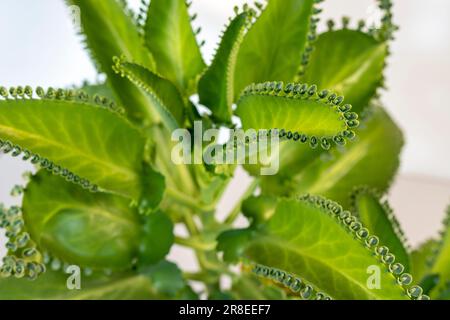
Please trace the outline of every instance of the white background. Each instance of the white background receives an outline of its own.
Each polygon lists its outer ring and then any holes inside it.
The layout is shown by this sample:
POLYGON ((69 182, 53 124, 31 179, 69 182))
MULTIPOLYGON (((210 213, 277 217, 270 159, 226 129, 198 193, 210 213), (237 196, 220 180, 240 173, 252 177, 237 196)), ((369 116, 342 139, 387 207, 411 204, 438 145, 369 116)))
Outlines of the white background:
MULTIPOLYGON (((404 131, 407 143, 402 156, 401 173, 390 194, 391 202, 412 244, 416 244, 435 234, 439 227, 445 207, 450 201, 450 91, 450 0, 396 0, 395 5, 396 21, 401 25, 401 31, 397 33, 397 40, 392 47, 393 55, 390 59, 387 74, 388 92, 384 93, 383 100, 393 116, 404 131)), ((96 73, 73 28, 63 0, 0 0, 0 84, 5 86, 22 85, 61 87, 80 83, 85 79, 95 81, 96 73)), ((240 0, 193 0, 192 11, 199 13, 194 25, 204 27, 200 37, 207 41, 203 51, 208 62, 211 58, 220 32, 233 10, 233 5, 245 3, 240 0)), ((323 5, 324 11, 323 18, 340 17, 345 14, 357 18, 373 19, 373 0, 329 0, 323 5)), ((9 204, 19 201, 8 196, 13 185, 21 182, 21 173, 31 166, 3 155, 0 159, 0 199, 9 204)), ((240 180, 234 182, 221 203, 223 212, 232 206, 232 201, 245 186, 243 173, 240 180)), ((171 254, 178 260, 182 252, 176 251, 171 254)), ((136 8, 140 0, 132 0, 131 5, 136 8)))

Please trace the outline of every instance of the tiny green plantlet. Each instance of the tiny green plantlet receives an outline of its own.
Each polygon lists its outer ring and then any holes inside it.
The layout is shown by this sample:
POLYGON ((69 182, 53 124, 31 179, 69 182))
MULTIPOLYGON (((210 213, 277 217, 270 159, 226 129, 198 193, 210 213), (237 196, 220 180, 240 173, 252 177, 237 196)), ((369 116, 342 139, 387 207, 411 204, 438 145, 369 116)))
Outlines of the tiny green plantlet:
MULTIPOLYGON (((208 66, 201 54, 202 43, 192 25, 196 15, 185 0, 143 0, 139 13, 132 12, 123 0, 66 0, 67 5, 78 7, 81 36, 100 74, 106 75, 106 82, 65 88, 0 87, 0 152, 36 165, 36 172, 26 176, 26 186, 15 186, 11 194, 23 197, 21 207, 0 205, 0 225, 7 237, 6 254, 0 265, 0 299, 286 299, 297 300, 364 299, 450 299, 450 209, 441 235, 412 250, 385 197, 397 170, 403 142, 403 134, 379 102, 391 42, 397 28, 393 21, 391 0, 376 1, 384 16, 378 26, 366 26, 363 20, 352 26, 349 18, 343 18, 341 27, 329 20, 326 32, 318 33, 322 0, 268 0, 239 7, 225 27, 212 62, 208 66), (262 163, 180 163, 173 160, 173 131, 183 129, 192 134, 200 122, 204 131, 219 128, 254 130, 279 139, 278 149, 267 157, 280 163, 276 175, 261 175, 262 163), (254 180, 223 221, 217 217, 218 203, 240 164, 254 180), (198 262, 198 271, 189 273, 166 257, 174 246, 191 248, 198 262), (67 281, 72 265, 81 269, 80 284, 75 290, 67 281), (247 228, 238 228, 235 222, 240 215, 249 221, 247 228), (181 237, 174 232, 176 225, 184 225, 188 235, 181 237), (231 277, 232 286, 225 288, 221 285, 222 276, 231 277), (203 283, 202 291, 192 289, 193 281, 203 283)), ((209 145, 202 143, 189 152, 203 154, 210 146, 223 147, 215 141, 209 145)), ((257 135, 256 142, 261 142, 264 135, 257 135)))

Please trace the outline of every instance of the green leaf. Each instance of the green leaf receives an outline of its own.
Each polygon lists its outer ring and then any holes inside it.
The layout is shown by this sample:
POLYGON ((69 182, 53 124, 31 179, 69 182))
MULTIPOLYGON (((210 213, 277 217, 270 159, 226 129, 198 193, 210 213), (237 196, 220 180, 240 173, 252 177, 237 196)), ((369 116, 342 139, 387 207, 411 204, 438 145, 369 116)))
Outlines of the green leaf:
POLYGON ((339 145, 345 143, 345 137, 355 135, 350 129, 359 126, 358 116, 351 111, 351 105, 341 105, 344 97, 339 97, 326 91, 318 91, 315 85, 309 87, 299 84, 288 84, 284 86, 282 82, 268 82, 260 84, 253 84, 245 89, 237 104, 236 113, 241 119, 244 130, 252 129, 254 130, 283 129, 279 131, 280 137, 290 139, 304 143, 308 142, 314 148, 320 143, 324 149, 330 149, 332 140, 339 145))
POLYGON ((69 183, 58 177, 43 171, 32 177, 26 188, 23 200, 23 217, 28 231, 40 249, 50 252, 52 256, 69 263, 94 269, 124 269, 131 268, 132 262, 138 255, 139 240, 141 242, 142 235, 139 215, 136 210, 131 208, 129 200, 115 195, 89 192, 76 185, 69 183))
MULTIPOLYGON (((268 163, 278 163, 279 166, 277 174, 272 176, 260 176, 263 186, 267 183, 275 185, 282 185, 284 181, 288 181, 295 173, 296 174, 326 151, 322 148, 311 149, 310 145, 299 143, 292 143, 289 141, 280 141, 278 152, 270 152, 270 156, 268 156, 268 163)), ((247 172, 253 176, 259 176, 261 171, 261 164, 251 165, 253 164, 245 164, 244 167, 247 172)))
POLYGON ((432 290, 431 295, 432 298, 436 298, 440 296, 444 291, 448 289, 447 283, 450 283, 450 206, 447 210, 447 214, 444 220, 444 227, 441 238, 437 247, 437 251, 433 260, 432 260, 430 272, 431 274, 435 274, 439 276, 439 284, 432 290))
POLYGON ((195 88, 198 77, 206 66, 204 62, 191 25, 187 6, 184 0, 152 0, 148 9, 147 18, 145 25, 145 43, 153 54, 157 65, 157 70, 160 74, 174 83, 183 94, 191 94, 195 88))
POLYGON ((347 208, 351 206, 350 196, 356 186, 366 185, 383 193, 388 189, 399 165, 399 155, 403 145, 403 139, 401 131, 382 108, 377 107, 370 109, 370 114, 365 117, 360 128, 356 131, 357 137, 344 147, 336 148, 322 155, 301 169, 299 173, 292 172, 293 176, 282 185, 270 183, 270 177, 266 178, 263 187, 264 193, 271 193, 287 195, 302 193, 309 193, 324 196, 340 203, 347 208))
POLYGON ((98 95, 102 97, 106 97, 107 99, 114 100, 114 93, 111 87, 106 82, 104 83, 94 83, 92 84, 86 81, 80 86, 72 86, 77 90, 78 88, 86 93, 90 96, 93 96, 98 95))
POLYGON ((310 56, 310 61, 306 69, 306 73, 301 77, 301 81, 307 83, 313 83, 322 88, 326 88, 332 90, 341 95, 345 96, 346 101, 353 105, 355 112, 360 113, 369 103, 382 83, 383 79, 383 72, 387 55, 387 44, 376 40, 371 36, 360 31, 345 29, 344 30, 330 31, 320 35, 314 45, 315 49, 310 56))
POLYGON ((154 69, 154 60, 150 52, 146 49, 136 26, 133 20, 126 12, 121 1, 115 0, 92 1, 80 0, 66 0, 69 5, 75 5, 79 7, 80 11, 80 19, 86 45, 99 70, 107 75, 109 83, 113 89, 117 100, 120 104, 127 108, 128 115, 135 120, 145 116, 152 121, 158 121, 158 119, 150 108, 151 104, 142 92, 137 88, 112 70, 113 58, 115 56, 125 55, 126 59, 130 60, 145 66, 152 70, 154 69))
MULTIPOLYGON (((406 290, 410 283, 410 275, 403 273, 403 268, 398 264, 392 263, 388 247, 378 246, 378 238, 370 234, 355 217, 336 203, 320 197, 305 196, 298 199, 280 200, 273 216, 264 224, 240 232, 247 232, 247 241, 241 244, 240 257, 245 260, 279 269, 302 278, 315 285, 316 289, 326 293, 337 299, 409 299, 406 290), (379 270, 378 277, 381 290, 368 285, 377 285, 370 277, 375 275, 372 270, 379 270)), ((224 258, 235 258, 236 248, 228 245, 236 243, 232 240, 233 234, 225 233, 219 237, 219 250, 224 251, 224 258)))
POLYGON ((277 203, 277 198, 272 196, 260 195, 262 196, 252 196, 243 201, 242 206, 242 213, 248 218, 255 224, 261 223, 269 219, 273 214, 275 210, 277 203))
POLYGON ((429 272, 430 268, 430 264, 434 255, 434 251, 438 246, 437 240, 430 239, 422 244, 417 248, 411 252, 410 256, 411 262, 411 273, 416 280, 421 281, 429 272))
POLYGON ((101 276, 84 276, 81 273, 81 290, 69 290, 67 287, 67 281, 70 274, 65 274, 61 272, 48 270, 36 280, 32 281, 25 279, 6 278, 0 279, 0 299, 11 300, 84 300, 138 300, 167 299, 168 297, 156 289, 150 276, 145 274, 129 274, 111 277, 101 276))
POLYGON ((281 289, 274 286, 265 284, 253 275, 242 274, 233 284, 229 292, 234 300, 281 300, 286 299, 286 295, 281 289))
POLYGON ((249 84, 267 81, 279 80, 288 82, 293 81, 301 66, 303 52, 307 47, 309 35, 313 36, 315 32, 315 23, 310 23, 315 11, 314 6, 315 0, 270 0, 260 16, 246 35, 239 50, 236 66, 235 83, 235 95, 239 96, 240 92, 249 84))
POLYGON ((392 251, 395 256, 395 261, 400 263, 404 266, 406 271, 410 272, 410 260, 408 252, 406 248, 406 240, 403 232, 401 229, 399 224, 387 202, 381 203, 380 196, 373 191, 367 188, 360 188, 354 193, 352 197, 354 213, 369 230, 375 234, 379 235, 381 244, 388 246, 392 251))
MULTIPOLYGON (((16 99, 0 100, 0 138, 4 143, 3 152, 10 152, 14 157, 23 154, 25 160, 31 159, 32 163, 38 163, 45 168, 85 187, 93 188, 92 184, 98 185, 101 189, 137 200, 142 197, 143 190, 142 186, 143 172, 142 168, 144 141, 142 134, 118 114, 85 100, 84 96, 74 99, 74 91, 57 90, 49 89, 47 96, 56 95, 62 99, 16 99), (11 144, 18 145, 11 148, 11 144)), ((38 88, 37 92, 40 96, 44 93, 38 88)))
POLYGON ((182 276, 182 272, 181 271, 176 264, 168 261, 160 261, 159 263, 151 267, 146 269, 146 273, 150 275, 154 287, 157 291, 173 297, 183 289, 186 285, 186 284, 182 276))
POLYGON ((227 123, 231 123, 232 110, 232 106, 235 97, 234 90, 234 79, 236 68, 237 55, 245 33, 248 22, 248 13, 245 12, 238 15, 232 20, 224 33, 219 47, 211 65, 199 80, 198 91, 200 99, 200 103, 208 107, 212 112, 212 117, 219 122, 227 123))
POLYGON ((169 81, 163 78, 144 67, 137 64, 122 61, 121 59, 115 59, 115 70, 125 76, 138 87, 142 89, 146 94, 148 98, 152 103, 153 109, 164 124, 169 130, 174 130, 183 125, 185 117, 185 105, 181 96, 177 88, 169 81))
POLYGON ((142 265, 148 265, 157 263, 165 257, 169 252, 174 242, 173 224, 169 217, 161 212, 157 212, 148 216, 143 227, 144 234, 139 247, 139 263, 142 265))

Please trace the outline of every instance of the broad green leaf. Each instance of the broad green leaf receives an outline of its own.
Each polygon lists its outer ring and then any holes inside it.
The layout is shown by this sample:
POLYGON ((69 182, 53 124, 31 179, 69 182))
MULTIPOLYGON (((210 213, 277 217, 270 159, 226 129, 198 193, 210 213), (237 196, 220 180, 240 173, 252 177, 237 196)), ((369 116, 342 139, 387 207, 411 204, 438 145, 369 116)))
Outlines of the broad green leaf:
MULTIPOLYGON (((136 209, 131 208, 129 200, 115 195, 89 192, 76 185, 69 183, 58 177, 43 171, 32 177, 31 182, 27 185, 23 200, 23 217, 28 231, 39 248, 49 252, 54 256, 71 264, 97 269, 107 268, 112 269, 122 269, 131 268, 132 262, 138 255, 139 243, 143 237, 139 214, 136 209)), ((154 243, 155 251, 160 249, 160 243, 154 243)))
MULTIPOLYGON (((289 141, 280 141, 278 152, 270 152, 268 158, 268 163, 278 163, 279 167, 277 174, 269 177, 265 176, 260 176, 264 185, 266 179, 267 180, 276 185, 282 185, 285 181, 289 181, 292 176, 296 174, 326 151, 322 148, 312 148, 308 145, 300 143, 292 143, 289 141)), ((261 171, 261 164, 245 164, 244 167, 247 172, 253 176, 259 176, 261 171)))
POLYGON ((248 22, 248 13, 245 12, 238 15, 232 20, 224 33, 219 47, 211 65, 203 75, 200 80, 198 86, 198 91, 200 99, 200 103, 208 107, 212 112, 212 117, 220 122, 227 123, 231 123, 232 109, 232 105, 235 97, 234 90, 234 79, 236 71, 236 63, 237 55, 245 33, 248 22))
POLYGON ((88 276, 81 272, 80 279, 81 290, 68 290, 67 283, 71 281, 68 279, 71 274, 66 274, 61 271, 56 271, 48 270, 35 281, 24 279, 6 278, 0 279, 0 299, 11 300, 23 299, 28 300, 135 300, 197 299, 197 295, 192 290, 183 278, 180 270, 174 263, 163 261, 157 265, 146 269, 139 273, 127 273, 111 276, 105 276, 98 272, 88 276))
POLYGON ((174 130, 183 125, 185 117, 185 106, 182 98, 177 88, 169 81, 163 78, 144 67, 137 64, 120 61, 122 60, 116 58, 114 68, 117 71, 125 76, 145 93, 152 104, 154 109, 157 113, 163 124, 170 130, 174 130))
MULTIPOLYGON (((408 252, 406 248, 406 240, 403 232, 400 227, 400 226, 387 202, 382 203, 379 195, 367 188, 361 188, 353 194, 352 199, 353 203, 354 213, 365 226, 373 233, 379 235, 381 244, 388 246, 395 256, 395 261, 400 263, 404 266, 406 271, 410 272, 410 260, 408 252)), ((419 281, 421 279, 415 279, 419 281)))
POLYGON ((430 270, 430 274, 434 274, 439 276, 439 284, 432 290, 431 295, 432 298, 436 298, 440 296, 444 291, 448 289, 447 283, 450 283, 450 206, 447 210, 447 214, 444 223, 444 229, 442 233, 442 236, 438 245, 438 250, 432 262, 432 266, 430 270))
POLYGON ((402 272, 403 268, 390 260, 389 248, 378 245, 378 239, 369 233, 348 211, 344 211, 341 206, 334 202, 320 197, 306 196, 297 199, 280 200, 273 216, 264 224, 241 231, 240 238, 245 232, 247 242, 241 242, 239 250, 229 245, 240 241, 232 241, 234 231, 222 234, 219 238, 218 250, 224 251, 224 259, 236 257, 235 253, 241 253, 239 258, 258 264, 281 270, 302 278, 311 283, 319 290, 326 293, 336 299, 408 299, 406 292, 411 276, 402 272), (377 289, 373 286, 374 272, 381 288, 377 289))
POLYGON ((183 94, 191 94, 195 88, 198 77, 206 66, 204 62, 191 25, 187 6, 185 0, 152 0, 149 7, 147 15, 147 20, 145 24, 145 43, 153 54, 157 65, 157 70, 160 74, 174 83, 183 94))
POLYGON ((161 212, 157 212, 148 216, 143 227, 143 234, 139 249, 139 263, 142 265, 148 265, 157 263, 167 255, 174 242, 174 235, 173 230, 174 226, 170 218, 161 212))
POLYGON ((308 44, 308 36, 312 30, 311 18, 313 17, 314 5, 315 0, 270 0, 257 20, 246 35, 239 50, 236 66, 235 81, 235 92, 236 98, 245 87, 253 83, 268 81, 293 81, 301 66, 302 60, 302 54, 308 44))
POLYGON ((147 275, 131 274, 126 276, 112 277, 102 277, 84 276, 81 274, 81 290, 69 290, 67 287, 67 281, 70 274, 65 274, 60 271, 54 271, 48 270, 36 280, 32 281, 25 279, 18 279, 12 278, 0 279, 0 299, 11 300, 115 300, 119 299, 124 300, 130 299, 137 300, 164 299, 164 295, 157 292, 152 284, 152 280, 147 275))
POLYGON ((332 90, 341 95, 345 96, 346 101, 353 105, 355 112, 360 113, 369 103, 382 83, 383 79, 383 72, 387 55, 387 44, 376 40, 371 36, 360 31, 344 29, 342 30, 330 31, 320 35, 314 45, 315 49, 311 54, 309 63, 306 69, 306 73, 301 77, 301 81, 307 83, 313 83, 322 88, 326 88, 332 90))
POLYGON ((255 264, 253 267, 252 272, 259 277, 268 281, 275 284, 289 293, 294 297, 298 299, 305 300, 315 299, 316 300, 331 300, 332 298, 330 295, 321 291, 313 284, 303 278, 298 277, 297 275, 288 273, 283 270, 275 269, 277 268, 268 267, 263 265, 255 264))
POLYGON ((281 289, 269 284, 269 285, 264 283, 254 276, 245 274, 243 274, 238 278, 236 279, 229 291, 229 293, 233 299, 238 300, 281 300, 286 299, 286 295, 281 289))
POLYGON ((434 255, 434 251, 438 246, 437 240, 430 239, 422 244, 417 248, 411 252, 410 256, 411 264, 411 273, 416 281, 421 281, 429 272, 430 268, 430 264, 434 255))
POLYGON ((309 87, 299 84, 288 84, 284 86, 282 82, 268 82, 261 84, 253 84, 245 89, 237 104, 236 113, 241 119, 244 130, 252 129, 257 130, 281 129, 280 136, 304 143, 308 141, 313 148, 320 144, 325 149, 329 149, 333 140, 337 144, 345 144, 345 137, 353 134, 350 129, 359 126, 358 116, 351 111, 351 105, 341 105, 344 99, 326 91, 318 91, 315 85, 309 87))
POLYGON ((79 89, 85 92, 90 96, 93 96, 98 95, 102 97, 105 97, 111 100, 114 100, 114 93, 112 89, 108 84, 107 82, 103 83, 97 83, 91 84, 88 82, 84 82, 80 87, 76 86, 74 86, 75 90, 79 89))
POLYGON ((447 283, 447 284, 444 289, 442 289, 438 297, 439 300, 450 300, 450 283, 447 283))
MULTIPOLYGON (((10 151, 12 155, 17 156, 22 152, 25 160, 29 159, 56 174, 60 174, 70 181, 76 182, 85 187, 90 187, 94 184, 104 190, 138 200, 142 197, 144 191, 142 187, 143 162, 144 139, 140 132, 118 114, 84 100, 72 99, 67 96, 65 100, 59 99, 11 99, 0 101, 0 138, 4 143, 18 145, 17 147, 4 146, 3 151, 10 151)), ((57 95, 69 94, 68 92, 57 90, 57 95)))
POLYGON ((178 293, 185 288, 186 284, 182 276, 182 272, 177 265, 171 262, 163 260, 157 264, 149 268, 145 269, 145 272, 151 275, 153 286, 157 291, 162 293, 168 296, 174 296, 178 293))
POLYGON ((384 193, 388 188, 399 166, 399 155, 403 145, 403 137, 399 128, 382 108, 375 107, 370 110, 370 114, 365 118, 360 127, 356 132, 357 138, 345 146, 336 148, 322 155, 301 169, 299 173, 293 172, 293 176, 281 184, 272 184, 270 176, 263 180, 263 192, 287 195, 302 193, 308 193, 322 195, 340 203, 346 207, 350 207, 350 196, 355 187, 365 185, 384 193))
POLYGON ((88 49, 99 70, 107 75, 109 83, 113 89, 117 101, 126 108, 129 116, 135 120, 137 120, 145 116, 149 121, 157 121, 159 120, 151 108, 151 103, 145 95, 137 88, 112 70, 113 61, 113 57, 123 55, 128 59, 154 70, 154 60, 150 52, 146 49, 138 30, 133 20, 125 11, 122 3, 117 0, 104 0, 100 1, 80 0, 65 0, 70 5, 77 5, 80 11, 80 20, 83 34, 85 35, 85 42, 88 49))
POLYGON ((273 214, 275 210, 277 203, 277 198, 272 196, 267 196, 263 195, 261 196, 252 196, 243 201, 242 206, 242 212, 247 218, 251 219, 253 223, 257 224, 265 221, 269 219, 273 214))

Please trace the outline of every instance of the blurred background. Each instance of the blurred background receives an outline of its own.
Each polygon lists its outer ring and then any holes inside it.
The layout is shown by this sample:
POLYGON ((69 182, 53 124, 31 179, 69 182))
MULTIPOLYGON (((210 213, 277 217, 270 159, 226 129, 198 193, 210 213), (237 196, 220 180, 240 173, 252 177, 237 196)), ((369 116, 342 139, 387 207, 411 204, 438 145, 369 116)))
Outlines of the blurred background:
MULTIPOLYGON (((395 19, 401 28, 393 45, 387 73, 387 83, 389 91, 383 93, 383 101, 393 117, 404 131, 406 143, 402 156, 400 172, 390 193, 389 199, 411 244, 416 245, 434 235, 439 230, 446 206, 450 203, 450 102, 449 98, 450 78, 450 0, 396 0, 394 9, 395 19)), ((77 36, 67 8, 62 0, 0 0, 0 28, 2 32, 0 48, 0 85, 7 86, 25 85, 62 87, 81 83, 86 79, 92 82, 98 80, 96 72, 77 36)), ((204 27, 199 37, 207 41, 202 49, 206 60, 210 62, 220 33, 236 5, 242 5, 245 0, 193 0, 192 11, 199 14, 193 25, 204 27)), ((373 0, 329 0, 321 5, 324 10, 322 17, 324 21, 329 18, 339 18, 344 15, 352 16, 354 23, 361 18, 375 22, 379 16, 373 0)), ((0 200, 8 205, 17 204, 21 201, 10 196, 12 186, 22 183, 22 172, 31 169, 31 165, 0 154, 0 200)), ((221 211, 226 212, 233 206, 233 202, 245 188, 247 179, 243 172, 239 172, 238 180, 233 181, 221 202, 221 211)), ((174 260, 183 259, 183 251, 171 252, 174 260)), ((138 8, 140 0, 129 0, 131 7, 138 8)))

